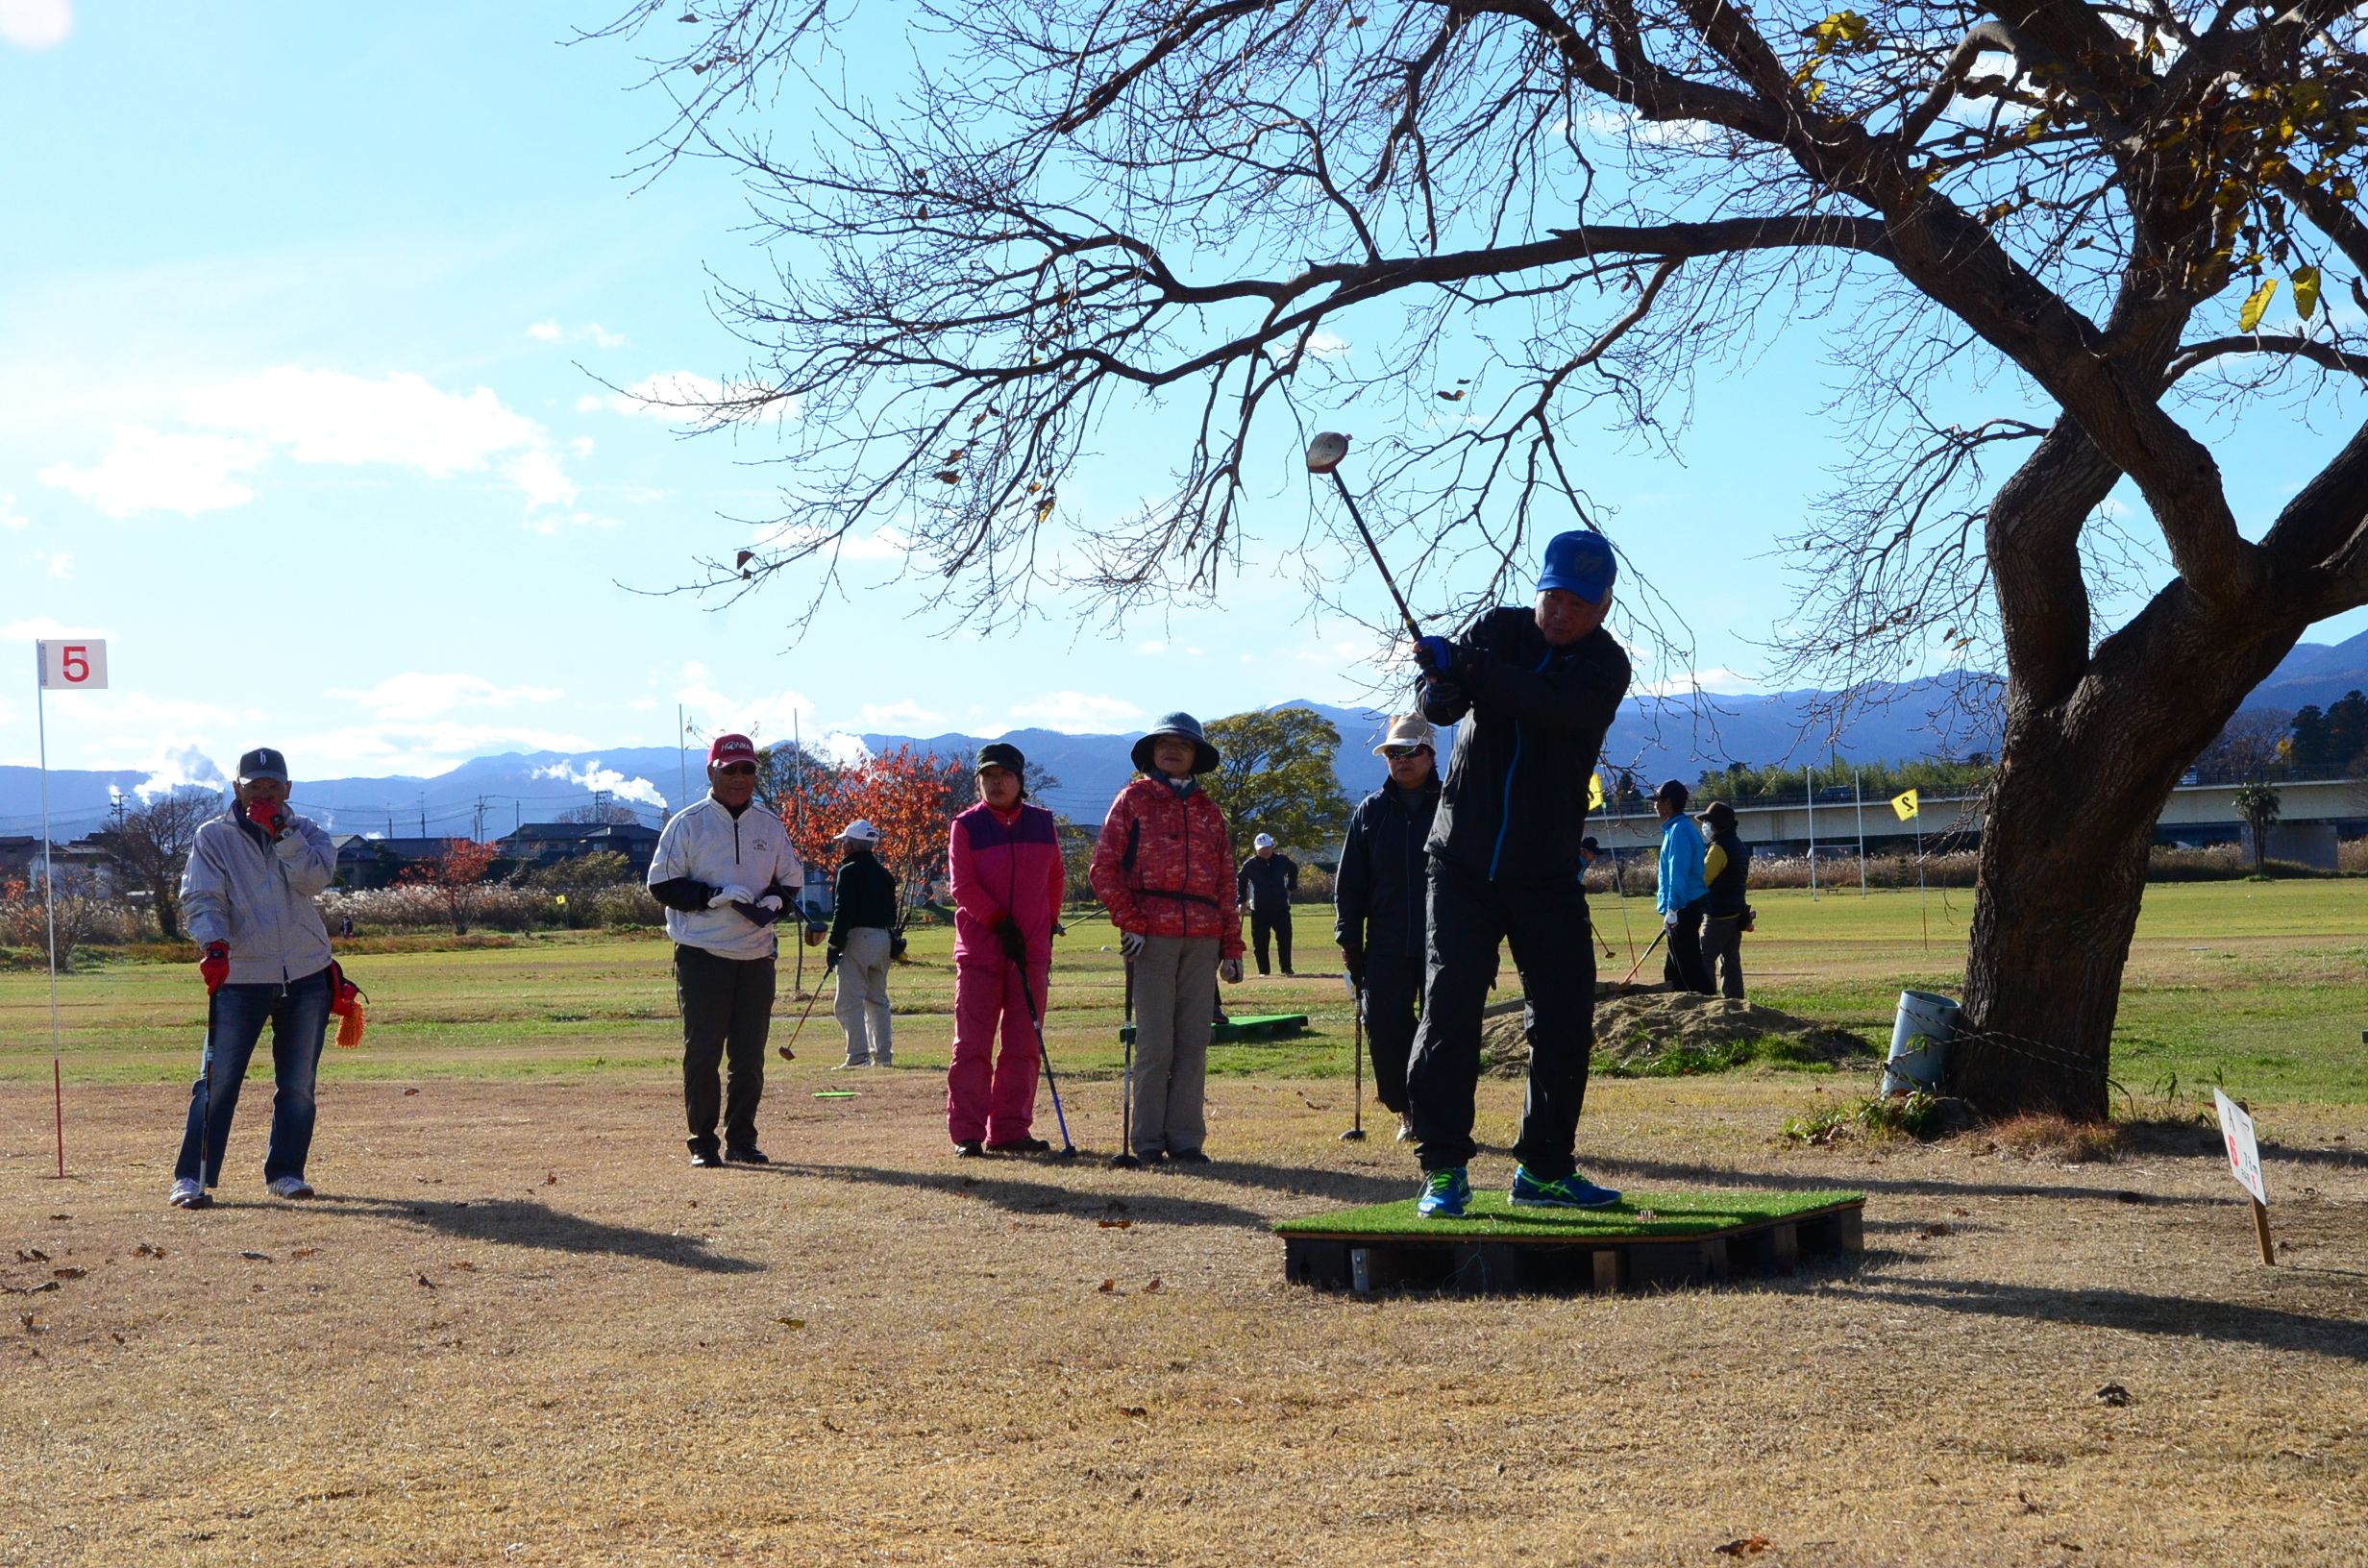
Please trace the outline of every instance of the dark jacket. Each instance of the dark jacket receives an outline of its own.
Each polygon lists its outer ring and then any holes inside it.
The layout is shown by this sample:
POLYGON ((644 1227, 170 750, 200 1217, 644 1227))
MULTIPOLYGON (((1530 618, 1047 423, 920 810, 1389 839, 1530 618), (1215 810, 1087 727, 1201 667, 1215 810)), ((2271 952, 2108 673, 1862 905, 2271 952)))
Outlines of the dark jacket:
POLYGON ((857 928, 894 929, 896 922, 897 879, 883 867, 873 853, 860 851, 850 854, 839 869, 834 891, 834 916, 828 938, 829 946, 844 947, 848 931, 857 928))
POLYGON ((1407 793, 1389 783, 1365 798, 1350 816, 1336 877, 1336 943, 1344 948, 1363 948, 1369 956, 1420 959, 1425 953, 1425 845, 1442 794, 1437 775, 1421 790, 1407 793))
POLYGON ((1295 863, 1278 850, 1272 857, 1263 859, 1254 853, 1242 863, 1237 873, 1237 894, 1243 906, 1270 915, 1287 913, 1291 894, 1295 889, 1298 869, 1295 863))
POLYGON ((1731 831, 1712 835, 1710 859, 1718 859, 1718 850, 1724 853, 1723 865, 1709 881, 1705 913, 1713 918, 1729 918, 1741 915, 1745 910, 1748 869, 1752 852, 1751 847, 1731 831))
POLYGON ((1492 880, 1568 883, 1581 873, 1590 777, 1598 762, 1604 736, 1628 688, 1631 664, 1616 640, 1601 628, 1563 649, 1549 647, 1529 609, 1507 607, 1490 612, 1456 642, 1458 659, 1451 676, 1423 680, 1422 714, 1435 724, 1459 723, 1454 750, 1428 843, 1429 852, 1492 880))

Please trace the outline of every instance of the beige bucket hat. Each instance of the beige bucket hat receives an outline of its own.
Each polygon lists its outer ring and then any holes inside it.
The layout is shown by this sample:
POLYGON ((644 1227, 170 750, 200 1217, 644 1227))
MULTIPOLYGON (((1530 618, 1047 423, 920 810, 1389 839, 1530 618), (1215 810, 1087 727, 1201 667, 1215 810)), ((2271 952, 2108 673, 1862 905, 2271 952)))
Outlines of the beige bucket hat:
POLYGON ((1373 747, 1373 755, 1384 755, 1392 747, 1421 746, 1436 749, 1434 726, 1419 715, 1404 715, 1393 717, 1388 730, 1380 744, 1373 747))

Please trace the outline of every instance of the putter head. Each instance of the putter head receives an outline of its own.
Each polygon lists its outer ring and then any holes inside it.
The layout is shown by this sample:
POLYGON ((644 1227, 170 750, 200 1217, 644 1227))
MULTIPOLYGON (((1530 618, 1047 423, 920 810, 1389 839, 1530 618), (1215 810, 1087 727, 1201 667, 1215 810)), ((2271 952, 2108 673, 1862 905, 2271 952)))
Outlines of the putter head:
POLYGON ((1311 474, 1330 474, 1345 456, 1351 438, 1343 432, 1324 431, 1319 433, 1311 442, 1306 453, 1306 467, 1311 474))
POLYGON ((795 1053, 788 1045, 784 1044, 777 1048, 780 1058, 785 1061, 795 1061, 795 1053))
POLYGON ((1062 1148, 1056 1151, 1054 1157, 1063 1160, 1075 1160, 1079 1155, 1079 1150, 1073 1144, 1065 1144, 1062 1148))
POLYGON ((1353 1128, 1344 1132, 1340 1136, 1340 1140, 1346 1141, 1355 1141, 1364 1140, 1368 1136, 1362 1128, 1353 1128))
POLYGON ((1135 1169, 1140 1167, 1140 1160, 1130 1153, 1122 1153, 1111 1156, 1107 1163, 1108 1168, 1117 1169, 1135 1169))

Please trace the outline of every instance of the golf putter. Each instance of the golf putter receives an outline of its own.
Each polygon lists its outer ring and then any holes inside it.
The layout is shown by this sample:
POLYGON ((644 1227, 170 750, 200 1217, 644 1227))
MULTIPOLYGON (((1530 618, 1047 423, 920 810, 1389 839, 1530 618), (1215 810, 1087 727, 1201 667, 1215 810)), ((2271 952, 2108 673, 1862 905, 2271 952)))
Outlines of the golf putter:
POLYGON ((1354 1121, 1351 1129, 1340 1134, 1340 1141, 1362 1141, 1367 1136, 1362 1127, 1362 1065, 1364 1052, 1363 1040, 1363 990, 1352 977, 1344 976, 1351 996, 1354 1009, 1354 1020, 1352 1038, 1352 1066, 1355 1077, 1354 1121))
POLYGON ((197 1181, 199 1188, 197 1196, 185 1208, 199 1209, 210 1207, 212 1203, 208 1178, 211 1132, 211 1084, 217 1001, 216 994, 209 992, 207 1029, 201 1067, 201 1105, 197 1181))
POLYGON ((1063 1135, 1063 1146, 1058 1152, 1058 1158, 1074 1159, 1079 1152, 1070 1135, 1057 1087, 1057 1080, 1050 1063, 1041 1019, 1024 968, 1014 961, 1019 970, 1024 998, 1039 1046, 1040 1059, 1051 1095, 1058 1124, 1063 1135))
POLYGON ((1138 1169, 1140 1162, 1131 1149, 1131 1106, 1135 973, 1134 959, 1128 956, 1124 961, 1125 979, 1123 1008, 1123 1017, 1127 1026, 1122 1061, 1122 1147, 1107 1163, 1111 1169, 1138 1169))
POLYGON ((795 1060, 794 1046, 819 997, 820 988, 820 984, 809 993, 805 1007, 793 1030, 790 1041, 777 1047, 778 1055, 785 1061, 795 1060))
POLYGON ((1660 944, 1666 933, 1665 925, 1662 932, 1657 933, 1621 983, 1623 987, 1633 982, 1642 964, 1660 944))

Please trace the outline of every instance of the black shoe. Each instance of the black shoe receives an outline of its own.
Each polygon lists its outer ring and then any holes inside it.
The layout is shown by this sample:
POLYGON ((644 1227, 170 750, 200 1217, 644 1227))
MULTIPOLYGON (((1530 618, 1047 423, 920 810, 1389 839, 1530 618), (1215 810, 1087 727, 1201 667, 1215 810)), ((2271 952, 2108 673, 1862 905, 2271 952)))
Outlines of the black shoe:
POLYGON ((1208 1165, 1213 1162, 1203 1151, 1196 1149, 1188 1151, 1174 1151, 1169 1154, 1168 1158, 1171 1163, 1182 1165, 1208 1165))
POLYGON ((721 1168, 725 1163, 724 1157, 720 1151, 712 1150, 694 1150, 690 1156, 690 1164, 697 1168, 721 1168))
POLYGON ((752 1145, 749 1147, 727 1149, 723 1158, 728 1162, 755 1165, 765 1165, 771 1163, 768 1156, 752 1145))
POLYGON ((981 1140, 974 1139, 955 1142, 953 1153, 956 1158, 971 1158, 982 1156, 985 1151, 981 1140))
POLYGON ((1015 1139, 989 1141, 984 1146, 985 1152, 996 1154, 1009 1154, 1018 1155, 1049 1153, 1051 1145, 1047 1140, 1031 1138, 1015 1139))

